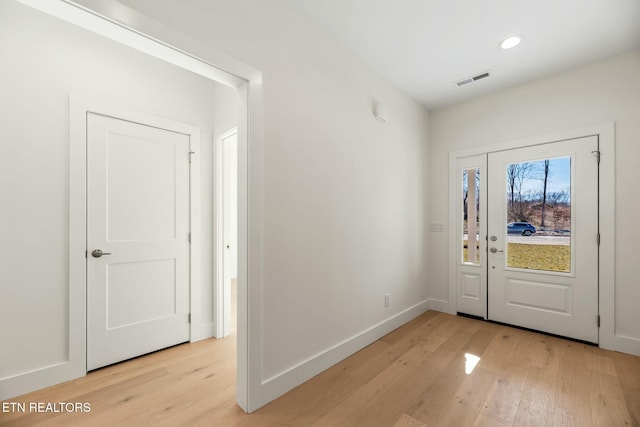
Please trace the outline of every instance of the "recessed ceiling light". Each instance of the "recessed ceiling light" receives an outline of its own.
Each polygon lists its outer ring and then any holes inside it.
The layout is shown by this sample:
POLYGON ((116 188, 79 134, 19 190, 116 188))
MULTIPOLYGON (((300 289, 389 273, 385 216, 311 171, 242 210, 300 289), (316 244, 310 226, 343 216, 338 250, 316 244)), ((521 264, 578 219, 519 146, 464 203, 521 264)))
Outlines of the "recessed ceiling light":
POLYGON ((498 47, 501 49, 506 50, 513 48, 521 43, 524 37, 521 35, 514 35, 508 37, 499 43, 498 47))

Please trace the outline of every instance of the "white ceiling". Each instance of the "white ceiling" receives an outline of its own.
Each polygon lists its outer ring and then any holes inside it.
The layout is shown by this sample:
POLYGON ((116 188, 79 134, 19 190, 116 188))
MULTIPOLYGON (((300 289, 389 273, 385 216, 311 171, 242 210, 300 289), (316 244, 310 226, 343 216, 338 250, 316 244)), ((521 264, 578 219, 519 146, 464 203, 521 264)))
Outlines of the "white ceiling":
POLYGON ((430 109, 436 109, 467 99, 595 61, 640 48, 640 0, 319 0, 287 0, 292 7, 312 19, 394 85, 430 109), (522 34, 526 38, 519 46, 509 51, 499 50, 497 44, 511 34, 522 34), (459 88, 454 82, 488 70, 492 71, 490 77, 459 88))

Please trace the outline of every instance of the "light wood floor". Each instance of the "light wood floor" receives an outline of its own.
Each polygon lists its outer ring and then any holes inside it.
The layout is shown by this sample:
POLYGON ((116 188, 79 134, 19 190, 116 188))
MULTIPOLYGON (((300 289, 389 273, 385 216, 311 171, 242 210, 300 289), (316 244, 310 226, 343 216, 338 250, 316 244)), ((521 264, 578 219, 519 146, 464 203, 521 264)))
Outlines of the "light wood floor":
POLYGON ((196 426, 470 426, 474 425, 589 426, 640 426, 640 358, 569 341, 503 326, 431 311, 426 313, 252 414, 244 414, 235 404, 235 339, 231 338, 182 345, 91 373, 83 378, 17 398, 14 402, 91 402, 91 412, 87 414, 0 414, 0 426, 196 426), (472 358, 464 355, 476 355, 481 359, 470 374, 465 372, 466 361, 472 358))

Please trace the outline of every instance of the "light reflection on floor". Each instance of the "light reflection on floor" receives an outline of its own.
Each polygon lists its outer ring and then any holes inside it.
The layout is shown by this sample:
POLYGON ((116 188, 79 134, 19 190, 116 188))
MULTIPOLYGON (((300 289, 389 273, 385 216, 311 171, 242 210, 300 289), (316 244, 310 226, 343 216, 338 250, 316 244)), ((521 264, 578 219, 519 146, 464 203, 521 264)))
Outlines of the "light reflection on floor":
POLYGON ((471 374, 474 369, 481 359, 481 358, 475 355, 469 353, 465 353, 465 373, 467 374, 471 374))

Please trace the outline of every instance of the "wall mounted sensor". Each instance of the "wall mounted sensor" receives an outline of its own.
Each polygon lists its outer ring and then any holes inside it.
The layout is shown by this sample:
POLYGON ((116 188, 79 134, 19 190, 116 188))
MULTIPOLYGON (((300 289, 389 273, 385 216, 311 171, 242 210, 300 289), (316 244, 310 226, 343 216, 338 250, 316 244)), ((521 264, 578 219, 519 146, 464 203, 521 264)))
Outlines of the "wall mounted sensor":
POLYGON ((376 119, 382 123, 384 123, 388 121, 388 112, 386 108, 380 104, 375 103, 373 107, 373 114, 376 119))

